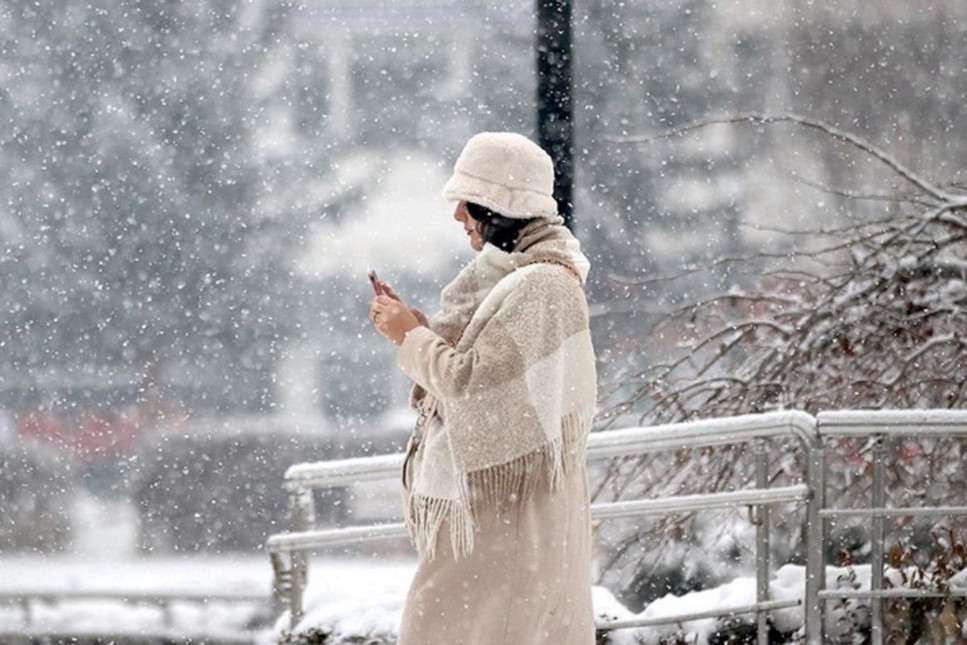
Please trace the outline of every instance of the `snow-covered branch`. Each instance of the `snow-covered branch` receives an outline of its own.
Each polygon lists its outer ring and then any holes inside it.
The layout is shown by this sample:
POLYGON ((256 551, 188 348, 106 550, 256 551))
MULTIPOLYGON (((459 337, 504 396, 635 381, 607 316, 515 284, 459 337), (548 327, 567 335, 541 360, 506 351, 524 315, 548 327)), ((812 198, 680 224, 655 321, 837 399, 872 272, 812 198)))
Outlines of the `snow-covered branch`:
MULTIPOLYGON (((614 401, 604 417, 614 419, 634 413, 640 423, 659 423, 782 409, 799 409, 814 413, 826 409, 903 407, 944 408, 967 407, 967 327, 964 313, 967 306, 967 198, 941 188, 866 141, 825 124, 793 115, 741 115, 711 120, 656 135, 623 139, 627 144, 672 136, 716 123, 791 122, 818 130, 869 154, 912 183, 921 193, 900 198, 885 217, 793 233, 804 242, 785 253, 755 253, 726 257, 643 280, 621 279, 623 288, 646 287, 655 282, 698 281, 722 268, 749 268, 743 288, 726 287, 719 293, 696 295, 661 315, 649 316, 650 328, 641 330, 643 353, 651 363, 621 384, 622 400, 614 401)), ((749 463, 736 453, 735 458, 709 460, 700 454, 671 461, 645 457, 609 472, 599 493, 672 494, 688 472, 690 490, 736 486, 754 476, 749 463)), ((942 482, 952 475, 967 482, 962 450, 937 445, 916 447, 918 458, 942 482)), ((850 454, 855 464, 843 467, 828 491, 833 499, 854 482, 848 469, 868 463, 869 455, 858 448, 850 454)), ((655 523, 649 529, 662 534, 648 539, 665 540, 686 530, 691 518, 678 518, 675 523, 655 523)), ((862 191, 840 191, 856 197, 871 197, 862 191)))
POLYGON ((763 124, 784 123, 791 123, 816 130, 834 139, 852 146, 880 161, 891 169, 897 174, 940 202, 962 205, 967 202, 967 196, 955 195, 943 190, 906 166, 892 155, 863 138, 824 122, 792 113, 778 114, 745 113, 711 118, 684 126, 646 135, 619 137, 608 137, 609 142, 623 144, 645 143, 657 140, 679 136, 714 125, 753 123, 763 124))

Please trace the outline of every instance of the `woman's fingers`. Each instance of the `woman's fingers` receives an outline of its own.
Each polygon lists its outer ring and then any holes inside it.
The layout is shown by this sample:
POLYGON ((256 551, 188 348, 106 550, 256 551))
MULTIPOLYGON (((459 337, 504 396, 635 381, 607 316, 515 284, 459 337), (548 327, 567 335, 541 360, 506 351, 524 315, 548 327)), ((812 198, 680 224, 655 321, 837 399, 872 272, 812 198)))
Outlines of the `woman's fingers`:
POLYGON ((372 300, 369 313, 369 318, 375 322, 380 313, 386 311, 387 302, 396 302, 383 296, 377 296, 372 300))
POLYGON ((374 303, 376 328, 383 335, 397 344, 401 344, 407 332, 420 325, 416 317, 401 303, 394 301, 388 303, 380 302, 374 303))
POLYGON ((371 304, 370 316, 379 332, 397 344, 401 343, 407 332, 421 324, 416 315, 403 304, 387 295, 382 295, 374 298, 371 304))
POLYGON ((383 294, 397 301, 401 302, 401 298, 398 294, 387 282, 380 280, 379 283, 383 294))
POLYGON ((387 295, 381 295, 375 297, 373 301, 373 307, 380 311, 388 311, 392 309, 402 308, 402 304, 399 301, 394 299, 387 295))
POLYGON ((382 295, 374 298, 370 308, 370 318, 375 322, 380 318, 385 318, 398 315, 401 310, 406 309, 399 301, 395 300, 388 296, 382 295))

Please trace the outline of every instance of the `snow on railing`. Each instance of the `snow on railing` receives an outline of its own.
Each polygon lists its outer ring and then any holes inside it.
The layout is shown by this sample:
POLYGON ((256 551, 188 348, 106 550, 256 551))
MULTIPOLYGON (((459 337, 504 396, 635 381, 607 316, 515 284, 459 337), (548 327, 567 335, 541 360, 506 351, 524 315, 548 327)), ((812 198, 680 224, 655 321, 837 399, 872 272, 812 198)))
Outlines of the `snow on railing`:
MULTIPOLYGON (((822 412, 816 418, 801 412, 779 412, 592 433, 588 443, 588 460, 674 450, 747 443, 755 445, 756 487, 732 492, 592 504, 592 517, 603 519, 747 506, 756 509, 756 601, 752 604, 655 618, 641 616, 598 622, 599 631, 677 623, 711 617, 749 613, 757 614, 757 639, 760 644, 768 643, 768 613, 802 605, 804 641, 817 645, 823 642, 825 602, 847 598, 867 598, 872 606, 872 638, 874 645, 882 644, 883 634, 880 599, 900 594, 906 597, 936 594, 926 589, 884 590, 884 518, 888 516, 967 514, 966 506, 885 508, 884 464, 884 442, 895 437, 967 437, 967 411, 935 410, 904 410, 900 411, 846 411, 822 412), (770 599, 770 579, 768 506, 796 501, 806 503, 806 561, 801 594, 796 598, 770 599), (873 517, 872 554, 871 581, 868 589, 823 590, 829 572, 825 563, 826 519, 846 514, 873 517), (826 479, 825 442, 826 438, 867 437, 873 440, 872 505, 866 509, 825 509, 826 479), (805 483, 769 489, 765 440, 796 438, 808 464, 805 483)), ((294 629, 303 613, 303 595, 308 575, 307 552, 333 545, 406 537, 402 522, 321 530, 314 529, 313 489, 399 476, 403 455, 387 456, 295 465, 287 470, 284 484, 290 496, 290 531, 270 537, 267 544, 275 574, 276 607, 290 611, 290 626, 294 629)))
MULTIPOLYGON (((872 500, 869 508, 858 511, 850 509, 823 509, 820 513, 820 525, 825 527, 825 518, 834 516, 860 514, 872 516, 871 545, 871 562, 878 566, 871 566, 871 588, 861 591, 838 590, 820 591, 816 599, 821 608, 827 601, 861 597, 869 598, 871 602, 871 645, 882 645, 884 640, 882 606, 881 599, 889 597, 888 593, 902 591, 903 597, 930 597, 933 592, 927 589, 905 590, 884 590, 885 523, 886 516, 942 516, 967 515, 967 506, 928 506, 897 508, 887 508, 885 479, 886 463, 886 441, 898 437, 967 437, 967 410, 889 410, 867 411, 822 411, 817 417, 817 425, 822 438, 866 437, 873 440, 872 455, 872 500)), ((822 484, 825 492, 825 475, 822 484)))
MULTIPOLYGON (((281 610, 284 601, 290 613, 290 624, 294 629, 304 612, 303 595, 308 576, 308 551, 334 545, 403 537, 407 534, 402 523, 361 526, 313 531, 315 511, 310 490, 368 480, 397 477, 403 461, 402 454, 292 466, 286 473, 285 486, 290 495, 291 531, 270 537, 267 544, 274 570, 277 605, 281 610)), ((746 443, 785 438, 798 439, 814 477, 816 464, 807 457, 820 446, 813 417, 800 412, 777 412, 640 428, 630 428, 593 433, 588 440, 588 460, 683 449, 746 443)), ((755 488, 730 492, 592 504, 592 518, 605 519, 737 507, 755 507, 760 521, 756 521, 757 541, 757 592, 755 605, 722 609, 717 615, 756 613, 764 635, 767 611, 798 605, 800 601, 772 601, 769 597, 769 581, 768 526, 766 507, 791 501, 807 504, 807 516, 818 522, 818 507, 813 508, 809 485, 801 485, 769 489, 766 475, 767 454, 764 449, 756 449, 759 474, 755 488)), ((600 630, 617 629, 654 624, 656 619, 632 618, 619 622, 600 622, 600 630)), ((696 619, 691 615, 677 615, 656 620, 664 624, 696 619)), ((819 579, 818 575, 807 576, 807 585, 819 579)))

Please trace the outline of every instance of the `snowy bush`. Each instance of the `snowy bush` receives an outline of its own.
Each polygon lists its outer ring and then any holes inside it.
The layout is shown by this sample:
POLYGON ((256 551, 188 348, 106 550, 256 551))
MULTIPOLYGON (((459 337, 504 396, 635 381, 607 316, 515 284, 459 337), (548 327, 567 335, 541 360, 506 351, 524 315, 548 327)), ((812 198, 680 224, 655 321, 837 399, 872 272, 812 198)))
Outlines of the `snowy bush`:
POLYGON ((884 603, 885 629, 889 639, 895 642, 916 642, 923 637, 929 637, 932 642, 964 642, 967 637, 967 599, 951 595, 951 591, 962 591, 967 584, 967 546, 962 535, 948 528, 941 528, 931 532, 932 543, 925 548, 909 540, 895 543, 889 553, 890 567, 887 573, 887 586, 917 589, 938 592, 945 595, 941 597, 913 599, 892 599, 884 603))
MULTIPOLYGON (((657 136, 673 136, 714 124, 790 124, 824 136, 830 142, 884 170, 878 185, 823 188, 855 205, 849 221, 810 230, 786 230, 789 242, 784 253, 726 257, 708 266, 693 266, 668 279, 711 277, 725 264, 733 269, 734 282, 718 293, 693 298, 652 319, 653 325, 643 333, 649 364, 626 378, 616 403, 603 417, 606 423, 633 416, 646 424, 790 409, 814 413, 829 409, 954 408, 967 406, 967 348, 963 312, 967 304, 967 194, 962 188, 938 185, 871 143, 825 123, 793 115, 742 115, 709 121, 657 136), (662 360, 654 360, 656 345, 661 344, 662 360)), ((746 445, 629 460, 610 469, 600 490, 618 495, 654 496, 727 490, 754 482, 754 461, 746 455, 746 445)), ((888 504, 949 504, 967 485, 967 461, 962 440, 889 441, 888 504)), ((611 569, 620 570, 644 560, 649 570, 669 565, 678 545, 692 546, 691 556, 678 555, 679 564, 702 555, 705 544, 718 539, 715 533, 702 534, 693 514, 641 523, 623 538, 626 558, 612 558, 611 569), (642 545, 662 545, 642 553, 642 545)), ((830 446, 828 504, 843 508, 863 504, 870 487, 871 452, 868 440, 847 439, 830 446)), ((784 507, 774 514, 773 553, 779 563, 796 561, 802 530, 802 516, 784 507)), ((800 459, 777 456, 796 453, 774 444, 769 474, 773 486, 802 481, 805 465, 800 459)), ((834 564, 845 551, 868 559, 867 537, 861 528, 840 520, 835 528, 834 564)), ((907 519, 895 523, 899 536, 928 535, 932 525, 907 519)), ((650 282, 627 280, 629 287, 647 288, 650 282)))
POLYGON ((68 510, 68 501, 73 483, 70 469, 65 456, 56 454, 44 446, 27 443, 0 446, 0 550, 18 550, 51 551, 60 549, 68 544, 70 537, 68 510))
MULTIPOLYGON (((187 551, 257 550, 262 548, 268 535, 287 529, 288 498, 282 486, 284 471, 294 463, 338 458, 344 450, 316 427, 255 418, 202 421, 162 431, 139 448, 133 475, 133 496, 139 514, 141 547, 146 550, 187 551)), ((342 518, 346 508, 345 491, 337 489, 319 495, 317 510, 321 523, 342 518)))
MULTIPOLYGON (((967 340, 963 336, 963 309, 967 304, 967 193, 933 184, 866 141, 822 123, 791 115, 750 115, 715 122, 789 122, 823 132, 837 142, 848 144, 894 171, 894 180, 906 182, 912 190, 874 196, 886 204, 869 215, 857 209, 856 218, 840 227, 789 232, 794 242, 781 259, 754 255, 720 260, 747 268, 744 286, 682 305, 658 319, 650 334, 661 338, 673 334, 676 344, 669 359, 640 373, 635 380, 638 392, 611 412, 637 409, 649 419, 660 422, 782 409, 800 409, 812 413, 825 409, 900 407, 947 408, 967 405, 967 388, 961 376, 967 369, 967 340)), ((700 265, 684 272, 690 275, 708 270, 700 265)))

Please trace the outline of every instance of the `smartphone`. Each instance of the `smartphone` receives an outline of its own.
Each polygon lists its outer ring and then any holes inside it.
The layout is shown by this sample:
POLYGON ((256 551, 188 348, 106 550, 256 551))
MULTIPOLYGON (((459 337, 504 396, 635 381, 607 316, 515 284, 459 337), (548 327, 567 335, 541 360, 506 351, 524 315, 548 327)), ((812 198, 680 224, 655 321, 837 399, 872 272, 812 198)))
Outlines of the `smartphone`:
POLYGON ((381 287, 375 270, 368 270, 368 277, 375 293, 378 296, 383 295, 383 291, 381 287))

